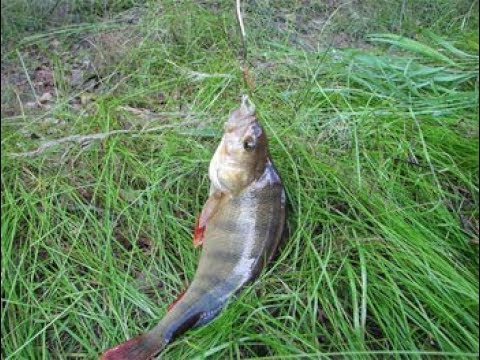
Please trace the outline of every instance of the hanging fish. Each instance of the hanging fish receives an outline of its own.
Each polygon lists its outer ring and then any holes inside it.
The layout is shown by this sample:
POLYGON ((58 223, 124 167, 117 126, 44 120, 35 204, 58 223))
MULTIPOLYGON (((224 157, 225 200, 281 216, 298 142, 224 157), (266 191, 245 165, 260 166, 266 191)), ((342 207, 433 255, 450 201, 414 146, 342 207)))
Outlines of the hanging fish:
POLYGON ((254 107, 244 95, 240 108, 234 111, 225 124, 223 137, 209 165, 209 176, 211 183, 209 196, 197 220, 193 241, 195 247, 202 245, 202 252, 196 273, 189 287, 169 308, 166 314, 156 327, 144 334, 136 337, 106 351, 100 358, 106 360, 135 360, 150 359, 162 351, 167 344, 189 329, 203 325, 214 319, 232 297, 248 283, 256 278, 268 261, 272 259, 281 240, 285 222, 285 192, 280 178, 269 157, 265 132, 257 120, 254 107))

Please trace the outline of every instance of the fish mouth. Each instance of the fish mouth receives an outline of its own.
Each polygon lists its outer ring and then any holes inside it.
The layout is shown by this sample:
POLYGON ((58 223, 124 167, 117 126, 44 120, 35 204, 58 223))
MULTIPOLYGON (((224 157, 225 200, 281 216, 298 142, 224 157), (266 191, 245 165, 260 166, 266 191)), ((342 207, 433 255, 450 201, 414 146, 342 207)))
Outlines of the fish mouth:
POLYGON ((243 95, 242 98, 240 107, 231 113, 229 120, 225 123, 224 130, 226 132, 231 132, 239 128, 245 127, 251 124, 256 121, 256 108, 247 95, 243 95))

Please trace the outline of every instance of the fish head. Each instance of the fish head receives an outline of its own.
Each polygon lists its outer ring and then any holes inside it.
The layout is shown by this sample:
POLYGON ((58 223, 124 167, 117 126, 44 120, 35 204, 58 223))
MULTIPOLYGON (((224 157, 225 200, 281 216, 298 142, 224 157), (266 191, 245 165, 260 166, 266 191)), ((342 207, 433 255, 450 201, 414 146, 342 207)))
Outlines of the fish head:
POLYGON ((216 189, 225 192, 237 194, 254 181, 263 173, 268 159, 267 139, 263 129, 256 117, 254 105, 249 100, 247 96, 244 96, 240 107, 231 113, 230 117, 224 126, 224 133, 221 141, 214 155, 210 164, 209 171, 210 180, 216 189))

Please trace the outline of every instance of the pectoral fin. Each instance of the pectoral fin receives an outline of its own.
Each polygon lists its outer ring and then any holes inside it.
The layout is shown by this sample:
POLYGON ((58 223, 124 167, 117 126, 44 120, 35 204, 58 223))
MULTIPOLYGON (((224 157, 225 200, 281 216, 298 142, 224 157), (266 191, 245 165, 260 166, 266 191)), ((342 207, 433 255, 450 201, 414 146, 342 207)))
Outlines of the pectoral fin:
POLYGON ((206 226, 208 222, 215 214, 218 210, 223 196, 223 193, 219 191, 215 191, 210 195, 205 204, 196 222, 194 233, 193 241, 194 247, 200 246, 203 242, 203 237, 206 226))

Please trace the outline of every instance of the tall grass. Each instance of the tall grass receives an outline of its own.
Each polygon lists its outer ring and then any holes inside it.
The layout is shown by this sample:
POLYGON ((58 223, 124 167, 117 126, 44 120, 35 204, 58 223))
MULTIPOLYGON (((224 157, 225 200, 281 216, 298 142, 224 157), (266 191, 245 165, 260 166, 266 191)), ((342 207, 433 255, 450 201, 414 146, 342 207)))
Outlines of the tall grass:
MULTIPOLYGON (((255 85, 252 97, 269 138, 271 154, 285 184, 289 199, 288 240, 274 263, 209 325, 189 332, 166 349, 163 359, 287 358, 369 358, 478 357, 478 350, 478 192, 478 44, 467 30, 447 38, 426 31, 416 38, 383 32, 370 35, 367 49, 327 49, 309 52, 287 37, 269 37, 268 19, 259 14, 249 14, 249 51, 255 85)), ((55 62, 56 83, 63 86, 54 106, 45 113, 30 113, 2 120, 2 313, 2 358, 9 359, 95 357, 100 351, 154 326, 168 305, 193 277, 200 253, 192 247, 191 229, 208 191, 207 168, 227 115, 237 105, 243 82, 237 59, 239 51, 234 14, 226 3, 208 7, 191 2, 165 2, 160 11, 153 5, 134 30, 143 40, 124 49, 125 55, 110 65, 95 101, 80 111, 69 104, 76 91, 68 86, 65 63, 55 62), (9 154, 36 149, 43 141, 72 134, 90 134, 120 129, 150 128, 169 125, 154 133, 117 135, 85 145, 63 143, 36 157, 13 157, 9 154), (165 115, 148 118, 126 112, 125 105, 165 115)), ((40 46, 51 39, 51 33, 43 33, 33 41, 40 46)), ((72 34, 55 33, 68 47, 72 34)))

